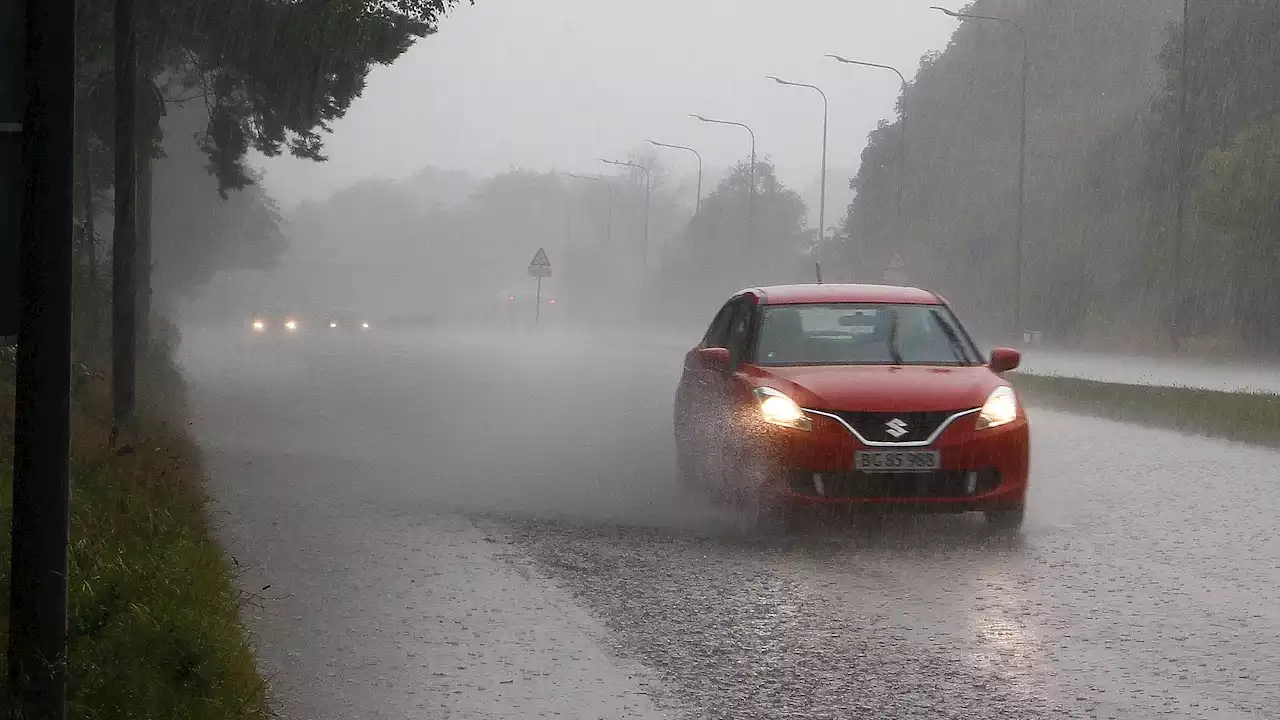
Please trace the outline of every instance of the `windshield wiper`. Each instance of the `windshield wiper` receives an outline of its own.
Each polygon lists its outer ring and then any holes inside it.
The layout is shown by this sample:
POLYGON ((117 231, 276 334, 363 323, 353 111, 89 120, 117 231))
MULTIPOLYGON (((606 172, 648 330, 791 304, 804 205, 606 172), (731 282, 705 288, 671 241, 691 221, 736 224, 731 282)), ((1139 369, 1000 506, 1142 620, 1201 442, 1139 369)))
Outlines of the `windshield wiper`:
POLYGON ((973 361, 967 357, 962 343, 952 327, 949 325, 938 311, 934 310, 931 313, 946 337, 957 360, 962 363, 968 363, 973 361))
POLYGON ((888 343, 888 348, 892 365, 903 365, 900 349, 898 347, 898 321, 899 315, 897 310, 892 310, 891 313, 888 343))

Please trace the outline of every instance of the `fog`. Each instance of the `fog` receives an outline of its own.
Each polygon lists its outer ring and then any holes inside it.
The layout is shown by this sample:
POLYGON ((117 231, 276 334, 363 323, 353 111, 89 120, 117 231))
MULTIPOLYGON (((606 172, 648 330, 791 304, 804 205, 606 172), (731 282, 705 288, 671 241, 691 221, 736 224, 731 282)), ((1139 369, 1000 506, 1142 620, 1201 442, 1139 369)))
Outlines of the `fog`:
MULTIPOLYGON (((610 468, 669 477, 670 432, 666 415, 682 361, 726 298, 743 287, 824 281, 913 284, 943 293, 983 347, 1019 344, 1032 368, 1079 368, 1072 374, 1177 385, 1194 376, 1206 387, 1266 386, 1267 372, 1239 382, 1196 371, 1202 359, 1227 350, 1264 359, 1277 326, 1258 312, 1266 209, 1249 203, 1256 190, 1232 179, 1248 147, 1273 129, 1256 123, 1274 94, 1240 95, 1208 80, 1227 71, 1192 53, 1186 90, 1194 112, 1185 141, 1189 181, 1180 189, 1172 161, 1181 32, 1173 0, 1057 4, 1027 0, 979 0, 967 12, 1017 21, 1017 25, 953 18, 920 2, 803 2, 780 9, 763 2, 658 3, 632 7, 574 0, 537 4, 497 0, 452 8, 431 33, 390 64, 372 64, 366 87, 301 156, 249 154, 251 184, 218 203, 192 137, 206 107, 177 103, 162 121, 160 233, 186 239, 158 251, 155 286, 165 309, 183 320, 191 346, 221 354, 201 336, 224 338, 229 367, 313 376, 324 385, 375 382, 361 401, 398 431, 369 434, 349 428, 358 455, 391 436, 432 437, 439 453, 407 441, 404 467, 430 468, 441 488, 520 487, 535 474, 584 493, 610 468), (287 314, 302 325, 297 337, 258 357, 248 321, 268 311, 287 314), (825 228, 819 229, 822 106, 816 93, 767 81, 766 74, 823 87, 830 101, 825 228), (636 445, 575 422, 596 407, 627 407, 646 408, 624 425, 636 445), (435 386, 458 390, 483 386, 485 411, 457 422, 450 413, 466 399, 436 396, 435 386), (374 327, 362 340, 322 338, 339 309, 374 327), (433 409, 405 417, 370 398, 417 397, 433 409), (908 80, 904 95, 890 71, 836 62, 827 53, 899 67, 908 80), (751 125, 758 145, 754 167, 743 128, 698 121, 690 113, 751 125), (455 383, 417 366, 429 357, 469 374, 455 383), (533 278, 526 267, 540 248, 551 257, 550 277, 533 278), (1027 115, 1020 113, 1021 33, 1026 33, 1027 115), (701 185, 692 153, 646 143, 651 139, 694 147, 703 159, 701 185), (1174 345, 1185 357, 1135 375, 1174 345), (474 468, 448 453, 485 446, 474 468), (1215 241, 1230 262, 1204 265, 1215 241), (1180 200, 1189 215, 1181 237, 1174 223, 1180 200), (486 377, 520 382, 499 392, 486 377), (1025 119, 1027 152, 1017 155, 1025 119), (542 472, 529 460, 556 460, 542 472), (646 372, 625 370, 640 357, 646 372)), ((1226 38, 1239 63, 1259 62, 1274 50, 1249 30, 1203 18, 1201 36, 1226 38)), ((304 427, 351 411, 336 399, 295 420, 304 427)))
MULTIPOLYGON (((236 686, 187 650, 224 645, 186 640, 215 625, 270 679, 272 711, 283 718, 526 717, 695 718, 1272 717, 1280 702, 1280 611, 1257 599, 1278 596, 1280 327, 1280 6, 1251 0, 825 0, 236 0, 137 0, 138 127, 128 123, 128 82, 107 82, 132 41, 107 2, 76 2, 72 439, 108 459, 73 450, 72 501, 86 472, 107 504, 126 499, 157 434, 186 450, 191 512, 202 499, 227 563, 209 554, 203 526, 180 538, 202 569, 233 573, 242 595, 214 587, 228 618, 192 614, 161 628, 128 593, 136 584, 184 596, 201 588, 86 577, 83 505, 73 509, 70 677, 119 635, 156 662, 131 682, 164 676, 206 708, 206 690, 236 686), (110 598, 101 618, 82 598, 110 598)), ((19 388, 35 354, 0 352, 0 389, 19 388)), ((110 698, 168 700, 107 679, 110 698)))

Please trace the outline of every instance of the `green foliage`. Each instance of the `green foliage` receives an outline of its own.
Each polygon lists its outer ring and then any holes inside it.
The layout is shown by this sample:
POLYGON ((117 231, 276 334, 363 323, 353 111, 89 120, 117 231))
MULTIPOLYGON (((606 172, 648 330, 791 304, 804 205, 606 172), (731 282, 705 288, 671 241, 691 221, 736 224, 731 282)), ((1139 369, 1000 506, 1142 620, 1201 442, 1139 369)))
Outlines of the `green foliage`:
MULTIPOLYGON (((392 62, 420 38, 434 32, 438 20, 457 0, 248 0, 236 3, 219 0, 137 0, 140 74, 145 78, 160 78, 173 94, 198 95, 206 105, 208 122, 201 140, 221 193, 246 187, 252 180, 243 163, 250 148, 271 156, 287 151, 297 157, 324 160, 322 135, 332 121, 342 116, 362 90, 371 67, 392 62)), ((91 109, 93 135, 104 144, 110 141, 110 99, 101 89, 112 62, 112 16, 106 3, 83 0, 78 3, 80 37, 82 98, 91 109)))
POLYGON ((805 270, 815 240, 806 226, 807 209, 799 194, 778 180, 774 166, 766 161, 756 162, 753 230, 747 226, 752 173, 749 161, 737 164, 703 200, 699 214, 690 221, 662 269, 661 280, 665 302, 707 305, 722 301, 725 294, 749 285, 795 282, 809 279, 812 272, 805 270))
MULTIPOLYGON (((857 193, 843 224, 845 272, 864 280, 878 281, 891 253, 898 250, 907 261, 911 280, 937 288, 987 328, 1006 328, 1011 317, 1010 291, 1016 230, 1022 42, 1014 28, 996 22, 960 21, 947 49, 925 56, 906 93, 907 147, 903 228, 895 225, 901 121, 887 122, 872 133, 853 186, 857 193)), ((1075 2, 976 0, 969 11, 1015 20, 1026 31, 1029 47, 1028 104, 1027 227, 1024 246, 1029 322, 1059 335, 1076 330, 1090 309, 1081 303, 1113 286, 1111 275, 1130 271, 1129 248, 1116 246, 1128 231, 1119 221, 1104 229, 1086 202, 1117 201, 1111 188, 1090 190, 1092 180, 1129 179, 1145 165, 1132 162, 1133 116, 1151 104, 1162 83, 1159 60, 1174 0, 1079 0, 1075 2), (1089 172, 1093 159, 1131 163, 1120 172, 1089 172), (1097 140, 1115 133, 1115 153, 1094 156, 1097 140)))
POLYGON ((1280 354, 1280 297, 1274 291, 1275 278, 1280 274, 1280 119, 1244 129, 1224 150, 1211 152, 1204 162, 1203 183, 1196 202, 1208 231, 1213 233, 1218 263, 1209 266, 1211 273, 1222 280, 1231 310, 1231 323, 1242 345, 1257 354, 1280 354))
MULTIPOLYGON (((1146 335, 1160 342, 1182 298, 1192 333, 1208 336, 1230 331, 1242 349, 1280 353, 1280 310, 1266 300, 1276 273, 1274 219, 1266 218, 1280 191, 1261 176, 1273 171, 1245 156, 1269 151, 1262 130, 1231 140, 1251 128, 1266 128, 1280 116, 1280 42, 1280 5, 1249 0, 1191 1, 1187 35, 1187 133, 1180 133, 1179 100, 1182 88, 1182 3, 1171 0, 1112 1, 976 0, 971 11, 1013 19, 1026 29, 1030 49, 1025 266, 1027 322, 1067 341, 1146 335), (1189 207, 1182 287, 1174 288, 1175 219, 1180 168, 1179 140, 1185 137, 1190 185, 1205 188, 1189 207), (1231 142, 1253 144, 1247 149, 1216 151, 1231 142)), ((900 243, 917 280, 935 286, 977 316, 1007 327, 1015 231, 1020 42, 1010 27, 965 21, 944 53, 926 56, 906 98, 910 136, 905 201, 907 223, 901 240, 893 224, 899 124, 886 124, 873 133, 854 187, 859 191, 845 222, 849 258, 870 257, 879 269, 890 244, 900 243)))
POLYGON ((153 206, 153 274, 154 304, 162 311, 172 307, 175 302, 198 291, 219 270, 257 270, 270 268, 286 247, 278 207, 259 184, 250 185, 220 201, 215 196, 217 181, 201 170, 205 160, 201 148, 190 139, 206 120, 203 107, 189 104, 172 106, 164 124, 163 156, 154 161, 153 206))
MULTIPOLYGON (((188 718, 214 720, 268 718, 264 683, 258 672, 239 613, 243 599, 235 588, 230 568, 213 539, 206 515, 199 453, 189 438, 168 429, 182 424, 151 425, 140 437, 132 454, 111 453, 106 437, 110 425, 105 383, 98 377, 79 384, 74 404, 72 526, 69 560, 69 717, 79 720, 188 718)), ((0 469, 0 524, 7 528, 11 520, 11 468, 6 450, 0 469)), ((0 532, 0 593, 8 597, 10 534, 0 532)), ((11 427, 13 382, 0 382, 0 427, 11 427)), ((7 603, 0 604, 0 645, 7 633, 7 603)))
POLYGON ((1274 447, 1280 446, 1280 396, 1260 393, 1237 393, 1182 387, 1163 387, 1100 382, 1075 378, 1014 373, 1011 378, 1020 395, 1034 405, 1053 407, 1090 414, 1111 419, 1173 429, 1185 432, 1274 447))
POLYGON ((1205 184, 1199 197, 1202 214, 1207 222, 1226 231, 1248 235, 1280 231, 1275 224, 1280 212, 1280 120, 1273 121, 1248 128, 1235 137, 1227 148, 1210 153, 1205 162, 1205 184))

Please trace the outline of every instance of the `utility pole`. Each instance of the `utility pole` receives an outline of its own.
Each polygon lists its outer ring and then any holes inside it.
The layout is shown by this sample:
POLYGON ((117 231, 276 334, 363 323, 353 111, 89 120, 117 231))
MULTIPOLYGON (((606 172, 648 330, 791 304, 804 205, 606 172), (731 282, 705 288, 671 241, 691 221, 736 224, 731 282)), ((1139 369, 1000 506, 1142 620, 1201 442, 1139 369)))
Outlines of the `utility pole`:
POLYGON ((113 249, 112 326, 113 434, 132 426, 135 412, 137 331, 136 184, 137 142, 137 39, 133 0, 116 0, 114 26, 115 50, 114 156, 115 162, 115 219, 113 249))
POLYGON ((906 234, 903 215, 903 202, 907 163, 908 99, 909 86, 904 74, 894 66, 882 64, 848 59, 842 56, 830 54, 826 56, 845 64, 888 70, 896 74, 901 82, 901 104, 900 127, 898 135, 898 180, 895 200, 896 208, 895 225, 898 247, 902 248, 906 243, 906 234))
POLYGON ((698 170, 696 188, 696 197, 694 218, 700 213, 700 206, 702 194, 703 168, 703 162, 700 154, 695 148, 684 146, 659 142, 652 140, 646 141, 655 146, 682 150, 692 153, 696 157, 698 164, 698 170))
POLYGON ((19 202, 23 192, 22 156, 24 39, 23 0, 0 0, 0 339, 17 335, 20 279, 18 264, 21 223, 21 206, 19 202))
POLYGON ((1017 188, 1017 225, 1014 250, 1014 334, 1020 337, 1024 330, 1024 310, 1023 287, 1024 265, 1026 173, 1028 110, 1029 47, 1027 32, 1018 22, 1006 18, 958 12, 937 6, 930 7, 956 19, 996 22, 1012 28, 1017 32, 1022 45, 1020 88, 1020 127, 1017 188))
POLYGON ((140 134, 137 145, 137 188, 136 192, 137 216, 137 354, 143 355, 150 346, 151 325, 153 252, 153 225, 152 220, 154 163, 153 146, 157 139, 160 125, 160 118, 166 114, 163 96, 153 82, 148 81, 144 84, 138 97, 137 126, 140 134))
POLYGON ((600 158, 600 161, 611 165, 627 167, 639 170, 644 173, 645 179, 644 241, 642 267, 648 269, 649 241, 650 205, 651 187, 651 172, 648 167, 635 163, 616 161, 600 158))
POLYGON ((136 319, 136 343, 135 356, 145 356, 150 344, 150 327, 152 286, 151 281, 152 259, 152 216, 153 160, 150 156, 150 140, 138 144, 136 200, 136 256, 137 260, 136 293, 137 300, 136 319))
POLYGON ((599 177, 590 176, 568 173, 569 176, 578 179, 602 183, 607 187, 607 214, 605 234, 605 247, 612 250, 612 239, 611 230, 613 222, 613 207, 614 203, 613 192, 613 184, 609 181, 599 177))
MULTIPOLYGON (((23 164, 19 266, 21 276, 14 428, 12 542, 8 662, 8 703, 13 717, 28 720, 62 720, 66 715, 66 662, 69 499, 70 376, 73 204, 74 200, 75 0, 6 0, 0 28, 25 28, 24 96, 26 101, 21 130, 23 164)), ((4 197, 1 204, 12 205, 15 198, 4 197)))
POLYGON ((1181 34, 1181 55, 1180 64, 1177 166, 1175 229, 1174 245, 1171 255, 1171 278, 1173 293, 1173 301, 1171 311, 1170 340, 1173 351, 1180 350, 1185 331, 1184 251, 1186 243, 1186 200, 1188 189, 1188 166, 1189 122, 1187 109, 1189 88, 1189 72, 1188 67, 1190 0, 1183 0, 1183 20, 1181 34))
POLYGON ((816 255, 815 272, 818 282, 821 283, 822 246, 825 239, 825 213, 828 145, 828 128, 829 106, 828 99, 824 91, 815 85, 784 80, 775 76, 767 76, 771 80, 781 85, 815 90, 822 98, 823 103, 822 150, 820 186, 820 197, 818 229, 815 249, 816 255))
POLYGON ((754 223, 754 210, 756 191, 756 139, 753 129, 744 123, 709 118, 698 114, 689 114, 694 118, 705 123, 732 126, 743 128, 749 133, 751 145, 750 152, 750 163, 748 203, 747 215, 748 247, 748 256, 751 261, 755 261, 758 257, 755 240, 754 223))

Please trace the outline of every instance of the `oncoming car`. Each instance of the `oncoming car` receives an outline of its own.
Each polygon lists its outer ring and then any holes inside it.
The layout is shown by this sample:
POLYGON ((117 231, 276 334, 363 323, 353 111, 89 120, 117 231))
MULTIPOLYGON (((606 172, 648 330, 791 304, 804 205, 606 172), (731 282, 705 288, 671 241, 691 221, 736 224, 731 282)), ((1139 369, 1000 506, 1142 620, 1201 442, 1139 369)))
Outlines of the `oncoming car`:
POLYGON ((332 332, 355 334, 365 333, 373 328, 370 320, 349 310, 343 310, 328 314, 325 323, 325 329, 332 332))
POLYGON ((300 323, 296 315, 284 313, 276 310, 266 310, 254 315, 249 322, 249 327, 252 335, 256 337, 268 337, 291 336, 296 335, 300 328, 300 323))
POLYGON ((1019 352, 1001 347, 985 359, 942 297, 922 289, 871 285, 799 285, 749 289, 739 293, 722 306, 699 345, 687 354, 673 409, 679 473, 684 482, 717 490, 743 504, 755 519, 783 515, 800 506, 893 506, 912 510, 952 512, 981 511, 992 526, 1010 530, 1021 527, 1029 474, 1029 422, 1015 392, 1002 374, 1019 366, 1019 352))

